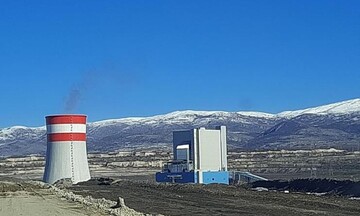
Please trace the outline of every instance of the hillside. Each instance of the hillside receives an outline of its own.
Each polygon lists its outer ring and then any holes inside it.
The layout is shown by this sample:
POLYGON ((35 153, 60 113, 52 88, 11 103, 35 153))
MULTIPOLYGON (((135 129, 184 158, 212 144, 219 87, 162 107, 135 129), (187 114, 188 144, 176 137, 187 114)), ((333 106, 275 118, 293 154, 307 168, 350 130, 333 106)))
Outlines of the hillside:
MULTIPOLYGON (((243 150, 254 149, 302 149, 325 148, 334 148, 350 150, 358 150, 360 141, 360 98, 333 104, 302 110, 284 112, 277 114, 271 114, 256 112, 234 112, 212 111, 178 111, 163 115, 144 117, 113 119, 88 123, 88 148, 90 152, 96 151, 103 152, 112 151, 123 148, 169 146, 172 141, 172 131, 190 129, 196 127, 206 127, 210 128, 220 125, 226 125, 228 129, 228 139, 229 147, 243 150)), ((34 128, 19 126, 0 129, 0 156, 35 154, 44 154, 46 149, 46 134, 45 127, 34 128)))

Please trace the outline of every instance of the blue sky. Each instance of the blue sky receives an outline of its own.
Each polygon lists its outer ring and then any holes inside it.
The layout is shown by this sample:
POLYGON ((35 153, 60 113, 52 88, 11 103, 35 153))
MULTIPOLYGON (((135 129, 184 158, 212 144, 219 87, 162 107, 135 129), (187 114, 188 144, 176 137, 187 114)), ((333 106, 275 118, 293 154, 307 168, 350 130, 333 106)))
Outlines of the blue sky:
POLYGON ((6 0, 0 2, 0 127, 18 125, 37 126, 44 125, 44 115, 59 113, 83 113, 88 115, 90 121, 132 116, 147 116, 185 109, 238 111, 249 110, 274 113, 320 105, 360 97, 360 1, 307 0, 301 1, 295 0, 199 1, 96 0, 72 1, 20 1, 6 0))

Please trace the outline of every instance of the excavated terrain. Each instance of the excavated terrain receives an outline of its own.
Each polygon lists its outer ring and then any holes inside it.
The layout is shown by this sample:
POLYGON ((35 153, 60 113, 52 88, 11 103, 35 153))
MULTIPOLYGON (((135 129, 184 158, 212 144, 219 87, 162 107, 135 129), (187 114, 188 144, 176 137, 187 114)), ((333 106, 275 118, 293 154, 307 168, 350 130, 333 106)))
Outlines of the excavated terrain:
POLYGON ((30 182, 25 180, 3 177, 0 180, 0 215, 25 215, 35 216, 50 215, 107 215, 142 215, 146 214, 157 215, 284 215, 359 215, 360 209, 359 200, 352 200, 347 197, 331 196, 317 196, 312 194, 298 193, 289 193, 270 191, 257 191, 239 186, 214 185, 174 184, 159 184, 147 181, 126 180, 122 179, 100 178, 70 186, 65 184, 65 189, 45 185, 39 182, 30 182), (121 196, 125 201, 120 208, 112 209, 121 196))
POLYGON ((9 215, 46 216, 50 215, 65 216, 69 215, 80 216, 85 216, 89 215, 98 216, 103 216, 107 215, 120 216, 124 215, 129 216, 140 216, 145 214, 134 210, 125 205, 123 198, 119 197, 114 201, 103 199, 105 198, 95 199, 90 196, 85 196, 77 195, 66 189, 72 183, 62 180, 55 185, 44 184, 43 182, 4 177, 0 177, 0 215, 9 215))
POLYGON ((139 181, 102 179, 98 179, 78 184, 68 188, 76 194, 80 194, 84 196, 90 195, 96 198, 105 198, 111 200, 116 200, 118 196, 123 197, 127 206, 141 212, 154 214, 175 215, 278 215, 291 215, 295 216, 314 215, 359 215, 360 211, 360 200, 352 200, 343 197, 310 195, 303 193, 286 193, 271 191, 256 191, 238 186, 212 185, 198 185, 188 184, 184 185, 174 184, 161 184, 139 181))
MULTIPOLYGON (((324 178, 344 180, 360 181, 360 151, 353 152, 333 149, 315 149, 313 150, 303 150, 291 151, 287 150, 269 151, 241 152, 230 151, 228 154, 228 166, 229 170, 248 171, 273 180, 280 179, 319 178, 324 178)), ((159 150, 140 150, 98 154, 89 154, 88 157, 91 175, 95 177, 123 177, 143 179, 143 176, 151 175, 160 170, 163 163, 170 160, 172 156, 170 152, 159 150)), ((43 174, 45 162, 43 156, 28 156, 26 157, 19 157, 0 159, 0 176, 14 176, 20 178, 37 179, 41 179, 43 174)))
MULTIPOLYGON (((307 190, 294 190, 290 187, 269 187, 269 192, 257 187, 257 191, 243 186, 207 185, 194 185, 190 184, 184 185, 158 184, 154 182, 154 174, 161 169, 161 164, 171 158, 170 152, 141 150, 132 152, 118 152, 106 154, 88 154, 91 175, 94 178, 90 181, 71 186, 67 189, 78 195, 90 196, 96 199, 107 199, 114 204, 120 197, 124 198, 126 206, 139 212, 168 215, 360 215, 360 200, 341 195, 341 193, 330 193, 330 195, 320 196, 316 195, 317 191, 311 194, 306 194, 307 190), (284 192, 271 191, 277 189, 284 192)), ((229 152, 229 170, 235 170, 248 171, 268 178, 275 181, 279 179, 287 180, 296 179, 322 179, 351 180, 355 182, 360 180, 360 152, 350 152, 341 150, 329 149, 325 150, 315 149, 316 150, 295 151, 229 152)), ((44 158, 40 156, 21 157, 7 158, 0 160, 0 181, 12 182, 15 177, 18 181, 41 180, 44 167, 44 158)), ((16 186, 1 185, 0 192, 7 193, 11 191, 15 192, 26 184, 22 183, 16 186)), ((34 195, 33 191, 38 191, 39 188, 25 187, 25 192, 34 195)), ((306 183, 306 189, 314 185, 306 183)), ((55 197, 47 196, 50 201, 55 197)), ((317 184, 324 184, 321 180, 317 184)))

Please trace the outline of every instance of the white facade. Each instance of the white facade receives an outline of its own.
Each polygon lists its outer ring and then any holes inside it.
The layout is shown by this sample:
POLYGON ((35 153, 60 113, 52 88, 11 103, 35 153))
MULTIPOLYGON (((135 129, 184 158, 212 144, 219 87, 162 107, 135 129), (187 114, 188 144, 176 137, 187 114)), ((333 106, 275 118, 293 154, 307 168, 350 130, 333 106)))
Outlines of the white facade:
POLYGON ((173 132, 173 144, 174 160, 182 160, 185 158, 184 153, 184 149, 188 149, 189 154, 188 157, 191 162, 192 160, 193 170, 198 172, 217 171, 227 171, 227 154, 226 131, 226 126, 222 126, 215 129, 210 129, 200 128, 194 129, 187 131, 177 131, 173 132))

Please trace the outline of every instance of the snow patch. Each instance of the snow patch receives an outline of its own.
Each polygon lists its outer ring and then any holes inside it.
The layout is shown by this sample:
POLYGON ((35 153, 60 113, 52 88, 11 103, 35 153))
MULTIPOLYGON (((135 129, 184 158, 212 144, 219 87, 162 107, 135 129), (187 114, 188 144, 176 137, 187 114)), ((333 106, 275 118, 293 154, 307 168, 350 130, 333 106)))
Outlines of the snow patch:
POLYGON ((349 100, 341 102, 331 104, 317 107, 300 110, 294 111, 287 111, 277 114, 278 117, 281 117, 290 118, 305 114, 315 114, 319 115, 336 114, 348 114, 356 112, 360 112, 360 99, 352 99, 354 100, 349 100))

